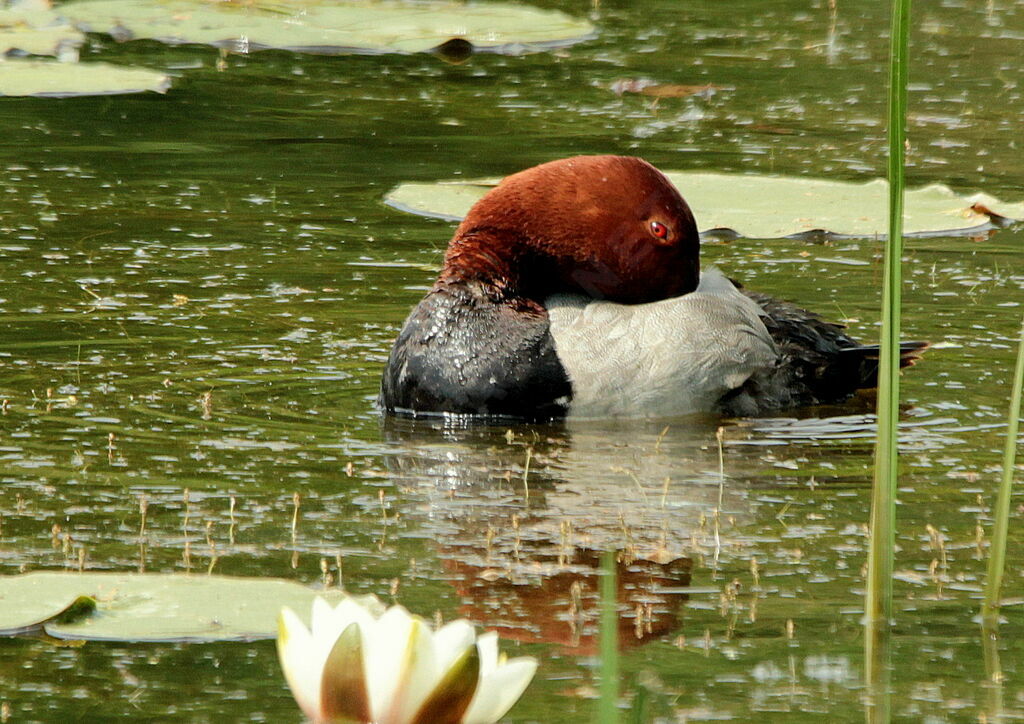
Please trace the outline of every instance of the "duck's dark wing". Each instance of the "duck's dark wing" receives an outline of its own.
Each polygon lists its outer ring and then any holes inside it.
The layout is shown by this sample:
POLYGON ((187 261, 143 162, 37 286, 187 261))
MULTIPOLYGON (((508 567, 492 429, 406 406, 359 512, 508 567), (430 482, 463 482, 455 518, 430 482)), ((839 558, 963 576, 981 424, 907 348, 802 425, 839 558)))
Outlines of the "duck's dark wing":
POLYGON ((383 375, 379 402, 386 411, 401 414, 451 414, 543 420, 563 416, 573 395, 569 379, 556 354, 547 316, 541 309, 534 314, 494 300, 474 288, 460 284, 448 284, 433 289, 411 312, 396 340, 383 375))
MULTIPOLYGON (((876 387, 879 356, 879 345, 862 345, 847 335, 842 326, 822 320, 818 315, 795 305, 758 292, 742 289, 743 293, 757 303, 764 312, 763 321, 779 350, 779 359, 775 368, 751 377, 746 385, 721 403, 725 414, 750 415, 791 407, 840 402, 847 399, 859 389, 876 387)), ((914 364, 929 345, 925 342, 903 342, 901 346, 901 368, 914 364)))

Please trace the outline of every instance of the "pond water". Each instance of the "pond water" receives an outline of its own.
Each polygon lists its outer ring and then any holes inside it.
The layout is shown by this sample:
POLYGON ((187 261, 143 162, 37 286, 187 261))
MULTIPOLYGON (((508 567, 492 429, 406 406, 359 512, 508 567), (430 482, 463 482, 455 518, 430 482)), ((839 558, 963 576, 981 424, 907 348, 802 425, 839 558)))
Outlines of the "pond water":
MULTIPOLYGON (((464 617, 502 632, 509 652, 539 657, 538 676, 507 722, 589 722, 596 712, 596 569, 600 550, 625 550, 621 571, 623 704, 637 721, 851 721, 865 718, 861 616, 872 454, 872 400, 775 419, 618 421, 472 429, 383 419, 373 405, 383 361, 402 320, 432 281, 453 225, 387 209, 381 196, 399 182, 499 175, 575 153, 633 153, 665 169, 777 173, 862 181, 883 174, 888 4, 817 1, 682 3, 597 1, 543 4, 594 19, 598 36, 572 48, 518 57, 481 54, 454 66, 428 54, 324 57, 275 52, 220 58, 214 49, 95 39, 87 56, 173 70, 176 84, 166 95, 0 100, 0 400, 0 573, 53 569, 183 572, 279 577, 380 595, 425 616, 464 617), (712 95, 659 99, 609 90, 621 78, 715 87, 712 95)), ((1021 225, 989 235, 907 241, 904 336, 936 345, 904 379, 892 714, 903 721, 1006 721, 1024 718, 1024 619, 1020 605, 1007 606, 997 646, 1006 680, 990 682, 976 621, 1024 282, 1021 225)), ((60 645, 25 637, 0 640, 2 720, 300 721, 270 643, 60 645)), ((1023 200, 1024 4, 947 0, 914 7, 908 179, 1023 200)), ((750 286, 795 301, 845 323, 862 339, 876 336, 881 245, 873 241, 737 240, 704 245, 704 257, 750 286)), ((1024 584, 1021 508, 1014 507, 1005 591, 1019 605, 1024 584)))

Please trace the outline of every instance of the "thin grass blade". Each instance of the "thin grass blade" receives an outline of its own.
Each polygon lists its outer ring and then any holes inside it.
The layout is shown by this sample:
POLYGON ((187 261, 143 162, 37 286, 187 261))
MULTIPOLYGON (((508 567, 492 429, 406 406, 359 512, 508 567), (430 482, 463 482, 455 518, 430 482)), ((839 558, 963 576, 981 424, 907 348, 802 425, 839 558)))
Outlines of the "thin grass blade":
POLYGON ((619 720, 618 706, 619 690, 619 666, 618 631, 616 550, 602 553, 601 566, 600 599, 600 646, 601 662, 598 722, 602 724, 616 724, 619 720))
MULTIPOLYGON (((895 502, 898 474, 897 428, 898 424, 901 287, 901 263, 903 244, 904 165, 905 161, 908 47, 910 0, 894 0, 892 5, 888 126, 889 146, 888 172, 889 186, 889 232, 885 247, 882 311, 882 326, 877 413, 878 427, 871 515, 865 624, 869 626, 887 625, 892 619, 892 580, 895 537, 895 502)), ((866 636, 867 662, 878 660, 872 651, 874 636, 866 636)))
POLYGON ((1022 324, 1011 394, 1011 400, 1008 416, 1001 482, 994 511, 994 525, 991 539, 982 613, 983 619, 993 623, 997 620, 1000 602, 1000 594, 1004 571, 1011 503, 1012 488, 1019 428, 1019 422, 1024 382, 1024 318, 1022 324))

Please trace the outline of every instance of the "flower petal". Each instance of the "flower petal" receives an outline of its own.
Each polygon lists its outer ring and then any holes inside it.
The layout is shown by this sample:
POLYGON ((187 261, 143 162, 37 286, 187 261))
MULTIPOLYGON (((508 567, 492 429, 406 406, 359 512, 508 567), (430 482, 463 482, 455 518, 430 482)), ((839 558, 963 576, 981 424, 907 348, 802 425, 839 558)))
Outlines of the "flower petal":
MULTIPOLYGON (((520 697, 534 676, 537 666, 536 660, 531 657, 519 657, 500 665, 489 673, 482 673, 481 681, 471 704, 463 719, 463 724, 492 724, 502 717, 520 697)), ((481 652, 481 667, 484 661, 484 652, 481 652)))
POLYGON ((411 720, 412 724, 459 724, 470 704, 479 682, 480 662, 477 646, 470 646, 463 649, 462 655, 458 658, 443 676, 411 720))
POLYGON ((423 620, 412 616, 402 606, 394 606, 373 624, 374 633, 365 640, 367 682, 370 694, 371 706, 376 724, 407 724, 426 698, 441 676, 434 659, 432 633, 423 620))
POLYGON ((312 606, 310 624, 310 632, 314 641, 322 642, 329 638, 332 641, 340 634, 343 629, 333 630, 333 608, 322 598, 318 596, 314 600, 312 606))
POLYGON ((372 622, 368 628, 362 629, 365 635, 364 648, 364 658, 366 669, 366 678, 374 721, 379 722, 389 703, 395 695, 395 691, 399 681, 404 675, 403 658, 410 634, 412 620, 403 609, 392 608, 380 619, 372 622), (405 616, 392 612, 400 609, 405 616), (381 621, 386 618, 386 624, 382 625, 381 621))
POLYGON ((474 644, 476 637, 475 630, 472 624, 464 619, 458 619, 447 624, 434 633, 433 640, 436 661, 439 674, 444 675, 465 653, 468 648, 475 648, 474 644))
POLYGON ((352 622, 337 639, 332 648, 323 667, 320 690, 320 707, 324 721, 335 722, 356 722, 368 724, 373 721, 364 673, 362 636, 359 624, 352 622))
POLYGON ((488 631, 477 637, 477 645, 479 649, 481 662, 481 676, 485 677, 497 669, 499 664, 498 634, 493 631, 488 631))
POLYGON ((280 662, 287 682, 299 706, 307 717, 315 721, 320 720, 319 702, 322 661, 314 652, 315 646, 311 634, 299 617, 289 608, 284 607, 279 616, 277 646, 280 662))
POLYGON ((327 628, 333 631, 332 638, 338 636, 354 622, 359 624, 365 637, 377 618, 359 601, 351 597, 346 597, 329 613, 327 628))

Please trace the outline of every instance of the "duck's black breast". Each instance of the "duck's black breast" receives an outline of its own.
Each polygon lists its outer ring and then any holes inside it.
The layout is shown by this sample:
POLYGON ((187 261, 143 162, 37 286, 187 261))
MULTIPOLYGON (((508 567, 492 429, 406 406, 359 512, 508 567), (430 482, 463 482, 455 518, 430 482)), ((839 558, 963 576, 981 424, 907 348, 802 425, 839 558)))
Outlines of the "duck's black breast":
POLYGON ((448 284, 433 289, 410 313, 394 345, 382 378, 380 404, 386 411, 409 414, 436 413, 513 417, 534 420, 564 416, 573 393, 566 371, 557 356, 546 313, 526 312, 513 303, 495 301, 479 289, 466 284, 448 284))

